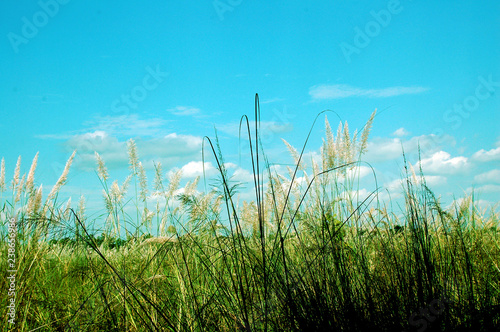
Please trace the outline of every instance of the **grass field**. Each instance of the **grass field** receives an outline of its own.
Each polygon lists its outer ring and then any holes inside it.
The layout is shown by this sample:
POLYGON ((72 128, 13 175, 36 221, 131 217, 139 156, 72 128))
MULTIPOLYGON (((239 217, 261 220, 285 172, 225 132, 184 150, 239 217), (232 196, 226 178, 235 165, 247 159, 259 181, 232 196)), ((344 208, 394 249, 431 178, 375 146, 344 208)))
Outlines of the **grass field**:
MULTIPOLYGON (((404 205, 395 210, 378 199, 378 191, 371 192, 366 199, 357 196, 357 171, 365 149, 375 112, 358 135, 350 133, 347 124, 341 124, 335 134, 326 121, 326 133, 320 162, 305 163, 302 153, 287 144, 296 166, 286 174, 278 174, 261 152, 255 128, 247 128, 244 120, 242 133, 248 132, 253 160, 255 202, 236 201, 237 184, 230 182, 218 142, 205 141, 207 149, 216 157, 219 173, 218 188, 205 192, 197 191, 198 180, 189 183, 179 192, 180 172, 165 181, 161 165, 157 165, 154 185, 149 187, 133 141, 129 141, 130 176, 122 184, 111 182, 104 161, 96 154, 97 172, 103 186, 104 211, 97 221, 86 215, 84 197, 73 210, 70 203, 58 201, 58 194, 66 181, 74 153, 56 185, 44 200, 42 186, 35 183, 36 157, 27 176, 21 176, 19 162, 10 185, 6 181, 3 163, 0 181, 2 228, 0 282, 3 295, 10 288, 7 219, 15 215, 17 222, 15 249, 15 324, 10 324, 6 314, 0 323, 1 331, 408 331, 496 331, 500 326, 500 232, 498 215, 493 208, 487 213, 479 209, 470 195, 446 210, 427 186, 421 172, 405 162, 403 182, 404 205), (95 227, 96 221, 105 227, 95 227)), ((0 305, 6 313, 11 297, 1 296, 0 305)))

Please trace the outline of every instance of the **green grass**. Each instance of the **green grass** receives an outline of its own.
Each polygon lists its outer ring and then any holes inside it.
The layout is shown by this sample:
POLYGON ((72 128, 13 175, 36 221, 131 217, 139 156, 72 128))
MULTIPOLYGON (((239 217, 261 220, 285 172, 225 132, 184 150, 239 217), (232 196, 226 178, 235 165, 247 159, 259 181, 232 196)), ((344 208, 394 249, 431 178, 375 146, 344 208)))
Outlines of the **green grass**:
MULTIPOLYGON (((237 205, 235 197, 236 187, 228 180, 218 142, 213 149, 220 172, 218 191, 200 193, 188 185, 182 196, 174 196, 175 178, 164 188, 161 176, 155 181, 155 191, 168 192, 153 209, 144 198, 146 189, 137 159, 131 158, 131 180, 135 187, 134 199, 127 201, 108 183, 107 173, 102 168, 99 175, 105 189, 106 212, 96 219, 106 222, 104 230, 94 229, 82 206, 75 210, 65 209, 69 204, 57 203, 57 194, 37 209, 25 210, 37 190, 21 191, 20 199, 3 200, 2 216, 17 214, 19 225, 17 237, 17 311, 15 328, 4 319, 0 323, 0 330, 37 331, 385 331, 493 331, 500 327, 500 231, 497 213, 480 211, 470 196, 446 211, 421 178, 407 168, 404 180, 405 205, 393 212, 378 201, 376 190, 363 201, 352 193, 357 183, 355 168, 363 152, 363 140, 348 134, 345 124, 334 139, 328 124, 322 165, 311 165, 313 175, 302 160, 303 154, 292 151, 297 167, 290 170, 288 178, 275 173, 259 150, 257 136, 250 136, 255 184, 268 183, 256 192, 256 202, 237 205), (288 186, 299 174, 306 178, 305 185, 288 186), (137 214, 132 217, 126 213, 127 202, 134 205, 137 214), (134 229, 120 239, 119 224, 124 229, 134 229), (152 237, 153 224, 164 224, 156 229, 160 236, 152 237)), ((0 259, 1 287, 7 289, 7 254, 0 259)), ((7 252, 7 235, 4 231, 0 250, 7 252)), ((6 309, 8 298, 1 296, 0 306, 6 309)))

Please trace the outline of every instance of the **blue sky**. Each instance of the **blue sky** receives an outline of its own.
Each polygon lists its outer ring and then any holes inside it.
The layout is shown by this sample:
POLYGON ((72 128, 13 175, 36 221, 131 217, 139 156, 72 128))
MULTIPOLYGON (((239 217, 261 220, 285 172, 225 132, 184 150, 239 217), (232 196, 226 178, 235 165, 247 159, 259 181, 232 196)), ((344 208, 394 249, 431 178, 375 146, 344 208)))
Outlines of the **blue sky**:
MULTIPOLYGON (((254 93, 259 93, 265 134, 264 146, 271 160, 278 163, 291 162, 281 137, 297 147, 301 147, 316 115, 326 109, 332 110, 353 129, 362 127, 374 109, 378 109, 365 159, 375 167, 384 188, 394 188, 402 166, 401 143, 415 165, 418 142, 422 147, 422 165, 432 188, 446 198, 458 197, 474 186, 485 206, 500 201, 500 28, 500 3, 496 1, 313 1, 287 1, 285 5, 267 1, 226 0, 214 1, 152 1, 147 4, 125 0, 121 2, 42 0, 38 1, 5 1, 0 4, 1 61, 0 66, 0 157, 5 158, 7 174, 13 174, 18 155, 23 157, 22 171, 27 172, 33 156, 40 151, 36 181, 49 187, 55 183, 67 158, 75 148, 77 153, 66 190, 68 195, 92 194, 102 189, 95 173, 94 151, 100 153, 114 178, 122 181, 127 169, 125 142, 131 137, 138 143, 139 155, 151 172, 153 162, 162 161, 165 172, 177 167, 197 175, 194 162, 200 161, 202 136, 212 136, 216 126, 227 161, 238 163, 237 125, 242 114, 253 114, 254 93)), ((312 154, 319 149, 324 132, 323 116, 314 130, 308 151, 312 154)), ((236 169, 242 174, 251 169, 244 157, 236 169)), ((338 123, 337 115, 329 114, 329 119, 335 129, 338 123)))

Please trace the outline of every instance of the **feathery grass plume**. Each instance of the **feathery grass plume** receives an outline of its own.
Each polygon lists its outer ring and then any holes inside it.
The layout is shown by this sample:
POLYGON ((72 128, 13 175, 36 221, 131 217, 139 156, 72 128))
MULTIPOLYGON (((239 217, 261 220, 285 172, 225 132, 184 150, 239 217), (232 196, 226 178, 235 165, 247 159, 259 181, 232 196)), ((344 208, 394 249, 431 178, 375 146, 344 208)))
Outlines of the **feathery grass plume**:
POLYGON ((48 211, 50 210, 51 211, 53 207, 54 203, 52 200, 50 200, 47 198, 43 207, 42 216, 46 216, 48 211))
MULTIPOLYGON (((323 177, 319 179, 315 178, 313 184, 313 192, 319 200, 320 194, 320 181, 326 177, 324 175, 323 177)), ((312 157, 312 164, 313 176, 316 175, 320 173, 320 169, 318 163, 312 157)), ((309 179, 306 178, 306 183, 310 183, 309 179)), ((327 172, 326 176, 330 175, 327 172)))
POLYGON ((325 171, 328 167, 328 148, 327 144, 323 139, 323 143, 321 147, 320 148, 320 154, 322 158, 322 166, 325 171))
POLYGON ((26 210, 26 214, 28 215, 32 215, 33 213, 35 202, 37 194, 37 192, 35 189, 35 194, 29 196, 28 202, 26 210))
MULTIPOLYGON (((328 152, 328 160, 333 159, 331 160, 335 163, 331 164, 327 162, 327 169, 337 166, 337 161, 340 165, 343 161, 343 157, 342 153, 343 149, 343 137, 342 132, 343 126, 341 121, 337 129, 337 134, 335 142, 332 146, 332 147, 328 152)), ((322 170, 325 171, 326 169, 322 170)))
POLYGON ((138 162, 138 171, 140 190, 140 196, 144 203, 146 201, 148 193, 147 183, 147 179, 144 167, 143 168, 142 162, 138 162))
MULTIPOLYGON (((296 166, 299 162, 300 157, 298 151, 290 144, 284 139, 282 137, 282 140, 286 146, 289 151, 290 155, 293 157, 295 165, 296 163, 296 166)), ((301 166, 300 164, 299 167, 301 166)))
POLYGON ((117 180, 116 180, 112 183, 109 195, 110 196, 112 201, 115 206, 120 203, 123 197, 117 180))
MULTIPOLYGON (((177 234, 177 230, 175 226, 174 225, 170 225, 166 228, 168 229, 166 230, 168 234, 172 234, 173 235, 177 234)), ((176 209, 178 209, 177 207, 176 209)), ((176 238, 177 240, 177 237, 176 238)))
POLYGON ((112 216, 113 212, 113 204, 111 194, 107 192, 107 191, 103 189, 102 192, 103 198, 105 203, 105 207, 108 213, 108 217, 112 216))
POLYGON ((163 280, 167 279, 167 276, 163 275, 154 275, 150 277, 149 277, 144 281, 149 282, 157 280, 163 280))
MULTIPOLYGON (((174 243, 178 242, 178 238, 174 236, 161 236, 157 237, 152 237, 147 239, 143 241, 140 245, 144 245, 154 243, 163 244, 168 242, 172 242, 174 243)), ((173 225, 168 227, 173 231, 168 231, 171 233, 176 233, 175 228, 172 230, 173 225)))
POLYGON ((81 195, 79 201, 78 205, 78 209, 77 214, 80 220, 83 222, 85 218, 85 209, 86 211, 85 199, 84 195, 81 195))
POLYGON ((57 194, 61 188, 66 182, 67 180, 67 176, 74 157, 76 153, 76 149, 70 157, 66 163, 64 170, 60 177, 52 189, 47 198, 47 202, 53 199, 57 194))
MULTIPOLYGON (((168 220, 168 216, 167 209, 166 209, 162 212, 159 228, 159 235, 165 234, 165 228, 168 220)), ((160 213, 159 211, 158 214, 160 213)))
POLYGON ((343 163, 346 164, 352 161, 352 151, 351 140, 349 132, 348 122, 346 120, 343 130, 343 149, 342 153, 343 157, 343 163))
POLYGON ((19 184, 16 191, 16 197, 15 195, 14 205, 18 202, 20 201, 22 192, 23 192, 26 177, 26 173, 25 175, 24 173, 19 184))
POLYGON ((142 224, 147 226, 151 226, 151 223, 155 213, 154 211, 150 211, 147 207, 144 207, 143 213, 141 218, 142 220, 142 224))
POLYGON ((377 111, 377 109, 376 108, 365 125, 363 129, 363 132, 361 137, 359 151, 359 155, 361 155, 365 153, 367 148, 367 142, 368 138, 373 122, 375 116, 377 111))
POLYGON ((351 147, 352 151, 351 155, 352 161, 354 161, 356 157, 356 153, 358 153, 358 143, 357 145, 358 137, 358 129, 355 129, 351 139, 351 147))
MULTIPOLYGON (((182 170, 180 169, 175 172, 170 174, 169 179, 169 183, 166 191, 162 192, 160 192, 162 196, 164 196, 167 200, 166 204, 168 204, 168 200, 173 197, 175 192, 178 188, 182 177, 182 170)), ((169 214, 167 213, 167 209, 165 209, 165 210, 162 214, 160 225, 160 234, 165 234, 165 229, 168 219, 169 214)))
POLYGON ((18 182, 19 184, 20 170, 21 160, 21 156, 19 156, 17 161, 15 170, 14 175, 11 186, 11 189, 14 191, 16 189, 18 182))
POLYGON ((115 180, 112 184, 108 192, 103 189, 103 197, 105 201, 105 206, 108 213, 106 221, 113 229, 115 235, 120 235, 120 226, 119 215, 116 213, 123 197, 120 191, 117 180, 115 180))
POLYGON ((336 150, 338 150, 342 147, 338 144, 341 144, 343 136, 342 135, 343 130, 343 126, 342 122, 340 122, 337 128, 337 132, 336 143, 336 150))
POLYGON ((325 126, 326 138, 326 143, 323 144, 323 160, 325 164, 324 169, 332 168, 334 164, 335 166, 336 161, 336 157, 337 153, 335 147, 335 142, 331 128, 331 127, 327 118, 327 116, 325 116, 325 126))
POLYGON ((419 183, 418 179, 413 166, 412 166, 410 162, 409 164, 409 168, 411 172, 412 178, 413 182, 414 180, 415 185, 419 183))
POLYGON ((128 190, 129 185, 132 178, 132 174, 131 174, 127 176, 127 177, 122 184, 120 191, 123 196, 125 196, 128 190))
POLYGON ((3 157, 2 159, 0 169, 0 192, 6 191, 5 190, 5 161, 3 157))
POLYGON ((138 170, 138 159, 137 148, 134 140, 130 139, 127 143, 129 160, 129 163, 131 171, 135 174, 138 170))
POLYGON ((325 132, 327 140, 326 141, 329 147, 333 148, 334 146, 334 139, 332 130, 326 115, 325 116, 325 132))
POLYGON ((223 199, 223 195, 218 195, 215 197, 215 201, 212 204, 211 210, 217 213, 221 212, 220 211, 220 209, 223 199))
POLYGON ((206 221, 209 216, 211 209, 211 205, 215 192, 210 192, 206 194, 201 193, 196 197, 195 201, 190 212, 191 220, 202 221, 206 221))
POLYGON ((115 234, 119 234, 119 220, 118 222, 119 217, 116 212, 121 201, 122 197, 118 183, 116 179, 112 184, 110 188, 103 189, 103 198, 105 203, 105 207, 108 214, 106 220, 107 224, 110 221, 114 230, 115 234))
POLYGON ((78 204, 78 209, 76 213, 76 214, 79 218, 74 218, 75 226, 75 239, 79 239, 81 232, 80 228, 82 227, 78 221, 78 220, 82 222, 85 226, 85 210, 86 208, 85 203, 85 199, 84 195, 81 195, 78 204))
POLYGON ((106 167, 104 162, 98 152, 95 152, 95 157, 97 162, 98 170, 98 175, 104 183, 109 177, 109 175, 106 167))
POLYGON ((36 215, 41 206, 42 202, 42 193, 43 189, 41 184, 40 186, 36 191, 35 195, 32 195, 29 200, 27 210, 27 214, 30 215, 36 215))
POLYGON ((256 205, 254 201, 246 202, 248 201, 243 201, 243 205, 241 209, 241 220, 244 226, 246 226, 250 228, 253 235, 257 235, 258 233, 258 222, 257 209, 256 205))
POLYGON ((200 178, 198 175, 192 182, 187 182, 184 188, 184 192, 183 194, 187 196, 194 194, 200 178))
POLYGON ((290 166, 286 166, 288 172, 288 176, 291 178, 289 179, 293 178, 294 171, 290 166))
POLYGON ((156 192, 161 192, 159 191, 163 190, 163 177, 162 166, 161 162, 158 162, 155 166, 155 173, 154 188, 156 192))
MULTIPOLYGON (((357 127, 352 135, 352 141, 353 143, 357 141, 358 139, 358 130, 357 127)), ((357 147, 353 147, 353 148, 355 151, 357 147)))
POLYGON ((39 153, 37 152, 33 160, 29 171, 28 176, 26 183, 26 191, 30 196, 32 192, 34 185, 34 176, 37 165, 37 162, 39 153))
MULTIPOLYGON (((270 192, 270 196, 272 204, 276 206, 276 210, 280 212, 283 211, 285 200, 286 195, 285 188, 287 179, 279 173, 275 173, 277 174, 272 175, 270 179, 270 183, 274 189, 274 193, 270 192)), ((271 188, 271 186, 268 187, 271 188)))
POLYGON ((70 215, 71 203, 71 198, 70 196, 67 202, 66 207, 64 211, 63 218, 66 220, 68 220, 70 215))

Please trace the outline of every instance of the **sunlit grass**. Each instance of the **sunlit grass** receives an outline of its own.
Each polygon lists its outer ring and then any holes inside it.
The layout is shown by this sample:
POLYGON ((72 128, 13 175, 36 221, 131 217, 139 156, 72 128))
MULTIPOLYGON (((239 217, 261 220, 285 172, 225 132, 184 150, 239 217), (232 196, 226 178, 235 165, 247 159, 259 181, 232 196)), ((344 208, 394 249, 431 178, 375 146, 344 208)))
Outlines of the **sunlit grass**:
MULTIPOLYGON (((403 178, 405 203, 400 211, 392 211, 379 202, 376 190, 364 197, 357 195, 358 170, 375 112, 359 135, 350 133, 347 123, 340 125, 335 136, 326 120, 326 135, 320 160, 303 161, 303 153, 286 143, 296 166, 283 174, 270 166, 258 143, 258 128, 248 128, 256 200, 243 203, 236 201, 237 187, 229 181, 218 142, 205 141, 216 159, 220 175, 217 188, 207 192, 197 192, 198 179, 188 183, 179 194, 180 172, 163 180, 161 165, 157 165, 153 190, 149 192, 147 181, 133 141, 128 143, 131 175, 121 182, 110 182, 104 161, 96 154, 98 176, 103 186, 104 211, 102 218, 103 229, 96 231, 93 221, 85 215, 85 199, 81 199, 76 209, 71 209, 71 202, 58 202, 58 193, 66 180, 73 155, 59 180, 44 202, 41 196, 42 189, 33 184, 37 158, 33 162, 27 177, 21 176, 18 165, 8 195, 3 165, 0 181, 2 217, 16 215, 19 223, 17 238, 17 313, 15 330, 163 331, 424 331, 491 331, 500 327, 500 232, 497 213, 479 211, 471 196, 445 210, 419 175, 409 165, 403 178), (127 213, 128 204, 134 205, 135 216, 127 213), (129 187, 133 189, 132 200, 125 200, 129 187)), ((7 288, 7 262, 4 254, 0 262, 2 290, 7 288)), ((2 331, 11 328, 5 318, 0 324, 2 331)), ((4 231, 0 247, 6 252, 6 235, 4 231)), ((2 296, 0 303, 6 309, 8 299, 2 296)), ((256 99, 256 120, 260 116, 256 99)))

